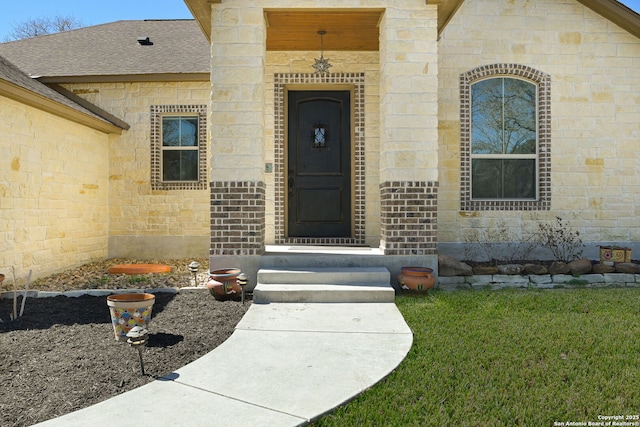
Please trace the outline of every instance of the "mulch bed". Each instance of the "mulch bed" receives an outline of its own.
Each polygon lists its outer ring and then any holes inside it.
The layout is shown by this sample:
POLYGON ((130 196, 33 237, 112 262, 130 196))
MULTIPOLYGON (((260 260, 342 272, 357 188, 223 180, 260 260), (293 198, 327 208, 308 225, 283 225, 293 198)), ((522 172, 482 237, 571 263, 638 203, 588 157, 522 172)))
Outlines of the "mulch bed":
POLYGON ((169 373, 204 355, 226 340, 251 304, 232 301, 216 301, 205 289, 177 294, 157 293, 149 328, 150 336, 148 344, 142 353, 146 375, 142 375, 137 351, 124 342, 116 342, 105 297, 84 296, 76 298, 61 296, 51 298, 27 299, 23 316, 14 321, 9 318, 14 302, 8 298, 0 300, 0 404, 0 425, 13 427, 28 426, 86 407, 145 384, 169 373))

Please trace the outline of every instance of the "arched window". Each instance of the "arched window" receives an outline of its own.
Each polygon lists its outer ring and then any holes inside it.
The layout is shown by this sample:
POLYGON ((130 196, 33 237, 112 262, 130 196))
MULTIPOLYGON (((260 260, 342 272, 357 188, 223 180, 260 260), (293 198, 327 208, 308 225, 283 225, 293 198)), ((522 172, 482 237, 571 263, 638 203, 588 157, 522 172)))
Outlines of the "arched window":
POLYGON ((549 96, 549 79, 547 75, 525 67, 505 64, 483 67, 461 76, 461 210, 529 210, 550 208, 550 166, 549 147, 550 123, 548 102, 549 96))

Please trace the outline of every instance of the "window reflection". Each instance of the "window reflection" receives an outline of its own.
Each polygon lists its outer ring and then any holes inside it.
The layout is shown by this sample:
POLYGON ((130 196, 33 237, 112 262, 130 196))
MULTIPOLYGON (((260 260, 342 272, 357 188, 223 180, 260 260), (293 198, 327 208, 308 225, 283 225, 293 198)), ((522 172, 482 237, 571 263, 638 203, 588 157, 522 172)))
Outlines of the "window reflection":
POLYGON ((537 128, 536 106, 537 86, 521 79, 501 77, 478 81, 471 86, 471 140, 472 174, 472 197, 484 199, 534 199, 536 195, 536 174, 537 128))
POLYGON ((175 181, 198 181, 198 118, 187 116, 163 116, 162 121, 162 181, 168 182, 175 181))

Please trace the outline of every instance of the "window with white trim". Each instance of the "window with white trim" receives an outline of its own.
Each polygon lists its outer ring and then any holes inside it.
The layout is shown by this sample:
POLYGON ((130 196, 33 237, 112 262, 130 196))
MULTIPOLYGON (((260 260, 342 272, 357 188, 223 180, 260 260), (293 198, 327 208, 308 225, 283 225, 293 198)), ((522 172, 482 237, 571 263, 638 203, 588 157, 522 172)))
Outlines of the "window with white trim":
POLYGON ((181 115, 177 116, 169 115, 164 115, 161 117, 162 123, 161 150, 161 171, 162 181, 167 183, 172 182, 198 182, 198 117, 181 115))
POLYGON ((537 89, 535 84, 518 78, 496 77, 477 81, 471 85, 471 187, 472 199, 492 199, 537 200, 537 116, 536 111, 537 89))

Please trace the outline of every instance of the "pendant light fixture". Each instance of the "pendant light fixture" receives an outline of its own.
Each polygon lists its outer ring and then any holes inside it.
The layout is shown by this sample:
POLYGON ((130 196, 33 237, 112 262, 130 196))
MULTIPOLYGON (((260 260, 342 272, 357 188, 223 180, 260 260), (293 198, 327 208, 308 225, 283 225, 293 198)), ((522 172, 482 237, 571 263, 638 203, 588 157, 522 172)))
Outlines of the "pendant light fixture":
POLYGON ((314 74, 320 74, 329 73, 328 69, 333 66, 329 62, 329 60, 323 57, 323 37, 327 32, 323 30, 321 30, 316 33, 320 36, 320 47, 321 53, 320 58, 314 58, 315 62, 312 66, 315 70, 314 74))

